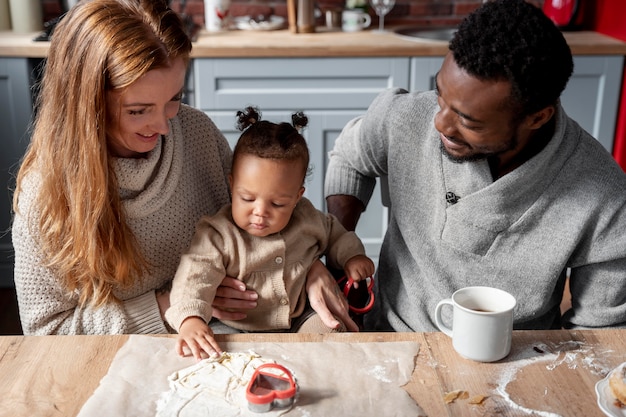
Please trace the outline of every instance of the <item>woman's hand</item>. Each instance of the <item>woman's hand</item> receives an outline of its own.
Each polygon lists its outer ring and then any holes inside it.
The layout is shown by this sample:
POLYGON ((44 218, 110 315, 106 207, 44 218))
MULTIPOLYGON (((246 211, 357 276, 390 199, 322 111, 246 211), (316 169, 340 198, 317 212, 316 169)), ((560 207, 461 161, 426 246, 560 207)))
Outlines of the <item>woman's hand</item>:
POLYGON ((326 326, 332 329, 337 329, 340 325, 335 316, 344 323, 348 331, 359 332, 358 326, 349 316, 348 304, 347 300, 341 292, 335 280, 322 262, 318 260, 313 263, 307 275, 306 289, 311 307, 316 311, 326 326))
POLYGON ((213 310, 213 317, 222 320, 241 320, 248 316, 243 312, 230 310, 249 310, 254 309, 257 305, 258 296, 256 292, 246 289, 245 284, 241 281, 231 277, 225 277, 217 289, 215 298, 212 304, 213 310))

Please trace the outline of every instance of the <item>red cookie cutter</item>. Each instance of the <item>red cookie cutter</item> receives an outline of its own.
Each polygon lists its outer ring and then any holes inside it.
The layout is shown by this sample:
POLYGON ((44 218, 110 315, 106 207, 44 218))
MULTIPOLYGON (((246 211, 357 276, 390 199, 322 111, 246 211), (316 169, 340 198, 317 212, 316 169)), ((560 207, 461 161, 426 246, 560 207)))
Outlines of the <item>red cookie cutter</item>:
POLYGON ((297 390, 297 385, 291 372, 281 365, 274 363, 268 363, 260 366, 256 369, 246 389, 246 398, 248 402, 248 407, 251 411, 260 413, 270 411, 273 407, 280 408, 290 407, 293 404, 297 390))
POLYGON ((374 304, 375 298, 373 291, 374 281, 373 277, 369 277, 359 283, 359 288, 354 288, 355 281, 351 278, 345 276, 336 281, 342 290, 344 295, 348 300, 350 312, 357 314, 363 314, 369 312, 372 308, 374 304))

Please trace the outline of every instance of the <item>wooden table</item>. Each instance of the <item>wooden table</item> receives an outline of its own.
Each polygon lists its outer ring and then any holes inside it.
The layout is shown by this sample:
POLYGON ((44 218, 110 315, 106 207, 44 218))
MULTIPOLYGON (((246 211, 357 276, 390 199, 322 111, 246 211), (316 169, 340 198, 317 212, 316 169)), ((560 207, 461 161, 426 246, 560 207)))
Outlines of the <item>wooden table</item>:
MULTIPOLYGON (((495 363, 478 363, 459 357, 453 349, 449 338, 441 333, 352 333, 321 335, 293 334, 256 334, 218 335, 218 341, 247 342, 344 342, 349 343, 399 341, 416 341, 420 347, 411 381, 405 388, 428 416, 578 416, 591 417, 604 415, 596 404, 595 384, 610 370, 626 360, 626 330, 595 330, 573 331, 560 330, 556 331, 514 331, 512 352, 506 359, 495 363), (449 403, 443 400, 446 394, 455 390, 466 391, 469 398, 459 398, 449 403), (471 404, 471 400, 481 396, 487 397, 479 404, 471 404)), ((100 380, 107 372, 113 358, 129 336, 0 336, 0 416, 74 416, 98 386, 100 380)))

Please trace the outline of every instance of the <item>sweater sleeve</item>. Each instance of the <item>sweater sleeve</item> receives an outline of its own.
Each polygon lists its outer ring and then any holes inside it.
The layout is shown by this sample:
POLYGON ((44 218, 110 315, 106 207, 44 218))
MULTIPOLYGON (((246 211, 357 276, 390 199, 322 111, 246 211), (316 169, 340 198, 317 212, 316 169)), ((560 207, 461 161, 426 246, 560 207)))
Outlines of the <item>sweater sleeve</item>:
POLYGON ((183 321, 189 317, 196 316, 201 318, 208 323, 212 315, 212 303, 215 297, 217 288, 225 276, 224 258, 222 254, 224 250, 223 236, 211 225, 212 217, 205 216, 199 220, 191 245, 187 253, 183 254, 172 284, 172 290, 170 294, 170 308, 165 312, 166 319, 170 326, 178 332, 183 321))
POLYGON ((14 277, 19 306, 20 317, 24 335, 69 334, 112 334, 135 333, 167 333, 164 323, 161 319, 154 291, 148 292, 134 299, 118 302, 111 302, 99 307, 88 306, 79 307, 77 293, 67 291, 60 279, 53 271, 45 265, 44 255, 38 243, 38 237, 29 225, 33 220, 27 216, 33 199, 33 182, 25 182, 20 198, 20 209, 14 218, 12 229, 12 238, 15 251, 14 277))
POLYGON ((134 299, 119 303, 112 302, 100 307, 87 306, 82 309, 78 304, 78 296, 76 292, 69 292, 63 288, 59 278, 54 272, 44 266, 42 253, 36 248, 31 237, 24 233, 24 222, 17 216, 13 228, 13 242, 16 250, 15 269, 15 282, 19 305, 21 323, 24 335, 69 334, 112 334, 135 333, 168 333, 161 319, 154 291, 152 291, 134 299))
MULTIPOLYGON (((587 228, 582 227, 576 228, 582 237, 578 241, 582 243, 573 251, 570 261, 570 273, 569 286, 572 300, 571 307, 563 316, 562 323, 564 328, 596 328, 611 327, 626 328, 626 244, 626 206, 624 185, 622 182, 621 189, 612 189, 606 192, 597 191, 601 187, 595 187, 594 194, 587 194, 584 188, 579 186, 577 194, 582 201, 595 201, 595 210, 589 212, 584 217, 588 218, 587 228)), ((585 212, 585 204, 575 203, 567 206, 567 215, 572 216, 573 211, 580 213, 585 212)), ((608 183, 609 174, 594 183, 608 183)), ((621 168, 616 166, 617 175, 622 176, 621 168)), ((588 179, 594 174, 583 176, 588 179)), ((586 155, 592 155, 587 150, 586 155)))
POLYGON ((348 122, 337 139, 333 149, 329 154, 330 159, 325 178, 325 195, 351 195, 357 198, 367 205, 376 184, 376 178, 387 174, 387 116, 391 108, 391 102, 399 95, 407 92, 401 89, 390 89, 383 92, 373 101, 365 115, 356 118, 348 122))
POLYGON ((151 291, 124 302, 123 306, 128 320, 126 328, 126 333, 135 334, 164 334, 169 333, 161 316, 157 301, 155 292, 151 291))

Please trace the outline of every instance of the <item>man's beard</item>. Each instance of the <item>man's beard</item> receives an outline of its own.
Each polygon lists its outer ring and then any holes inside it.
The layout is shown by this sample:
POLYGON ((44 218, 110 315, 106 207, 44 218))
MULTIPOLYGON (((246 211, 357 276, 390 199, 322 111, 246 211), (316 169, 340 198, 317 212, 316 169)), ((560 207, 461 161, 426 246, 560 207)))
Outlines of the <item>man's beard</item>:
POLYGON ((440 141, 440 148, 443 154, 451 161, 455 163, 475 162, 487 159, 492 157, 496 157, 517 147, 518 143, 517 135, 512 135, 505 143, 502 149, 496 151, 483 153, 476 153, 464 156, 457 156, 450 154, 444 145, 442 141, 440 141))

